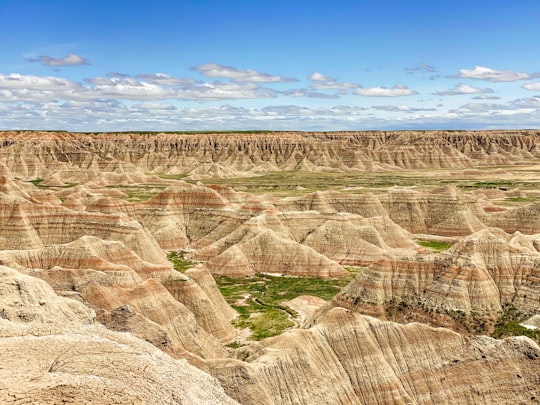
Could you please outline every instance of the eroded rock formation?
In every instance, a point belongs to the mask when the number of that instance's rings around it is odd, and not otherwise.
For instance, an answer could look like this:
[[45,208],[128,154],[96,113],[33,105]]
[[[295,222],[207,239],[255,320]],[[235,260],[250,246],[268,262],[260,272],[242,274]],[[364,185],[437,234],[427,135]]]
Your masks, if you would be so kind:
[[512,164],[540,157],[540,151],[536,131],[485,131],[481,133],[462,131],[424,131],[309,133],[288,132],[261,134],[127,134],[75,134],[64,132],[6,132],[0,133],[0,164],[9,169],[11,175],[45,179],[55,176],[65,182],[88,180],[105,172],[121,175],[128,173],[143,175],[148,172],[173,174],[188,173],[194,176],[222,176],[281,170],[371,170],[443,168],[463,168],[472,166]]
[[[505,169],[492,170],[494,165],[524,168],[524,164],[536,165],[540,154],[538,131],[429,131],[382,132],[229,134],[85,134],[29,132],[1,132],[0,140],[0,343],[6,355],[0,359],[0,403],[61,401],[107,403],[219,403],[268,404],[533,403],[540,398],[540,350],[534,341],[523,336],[497,340],[485,336],[509,307],[518,312],[527,328],[535,328],[540,310],[540,226],[536,191],[494,187],[471,191],[469,180],[481,176],[514,176]],[[355,266],[356,278],[329,302],[307,295],[283,303],[298,312],[295,321],[302,325],[255,344],[230,323],[237,315],[218,290],[213,274],[241,277],[262,273],[330,279],[350,276],[348,266]],[[404,186],[390,182],[387,187],[324,190],[282,197],[193,182],[206,177],[254,176],[274,171],[352,172],[445,169],[443,186],[463,177],[469,188]],[[180,272],[167,260],[167,251],[181,252],[200,263]],[[245,346],[233,350],[223,345],[240,340]]]
[[3,354],[0,359],[0,402],[5,404],[28,403],[88,403],[109,404],[147,403],[230,404],[237,403],[224,393],[218,382],[207,374],[188,364],[186,360],[175,360],[150,344],[125,333],[112,332],[96,322],[95,313],[83,304],[71,299],[59,297],[46,282],[23,274],[4,266],[0,266],[0,345]]
[[[248,358],[248,362],[234,361],[211,361],[211,371],[220,381],[228,394],[242,403],[274,403],[395,404],[416,403],[420,404],[453,403],[507,403],[535,401],[539,396],[538,385],[540,381],[540,349],[527,338],[519,337],[501,341],[485,337],[468,339],[446,329],[436,329],[420,324],[399,325],[356,314],[342,308],[333,308],[314,326],[308,329],[295,330],[265,341],[260,349]],[[493,387],[493,378],[496,374],[497,388]]]

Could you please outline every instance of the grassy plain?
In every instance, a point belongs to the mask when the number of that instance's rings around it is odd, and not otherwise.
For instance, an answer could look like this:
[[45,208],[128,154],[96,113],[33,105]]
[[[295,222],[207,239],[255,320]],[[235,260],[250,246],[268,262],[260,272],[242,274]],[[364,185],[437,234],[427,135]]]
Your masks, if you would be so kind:
[[[508,168],[496,167],[482,168],[482,175],[468,175],[448,169],[427,170],[423,169],[373,172],[310,172],[288,171],[271,172],[250,177],[212,178],[199,180],[205,184],[219,184],[229,186],[236,190],[243,190],[250,193],[261,194],[271,193],[277,196],[289,196],[302,195],[316,191],[333,190],[345,191],[351,193],[376,192],[383,192],[393,186],[416,187],[427,190],[447,186],[456,186],[465,190],[501,188],[506,190],[516,188],[524,190],[540,190],[540,167],[517,167],[513,166]],[[500,174],[501,170],[508,170],[508,173]],[[187,182],[197,182],[188,178]]]

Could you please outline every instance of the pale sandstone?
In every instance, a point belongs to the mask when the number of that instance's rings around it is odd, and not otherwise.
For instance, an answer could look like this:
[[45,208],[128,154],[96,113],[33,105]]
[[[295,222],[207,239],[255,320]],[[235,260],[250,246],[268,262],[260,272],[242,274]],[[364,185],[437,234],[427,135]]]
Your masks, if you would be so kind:
[[[436,329],[420,324],[401,325],[355,314],[342,308],[335,308],[329,312],[314,326],[306,330],[294,330],[263,342],[262,348],[245,362],[228,360],[207,362],[210,372],[218,378],[228,394],[243,404],[306,404],[321,403],[344,404],[392,404],[483,403],[498,404],[534,402],[538,400],[540,379],[540,348],[529,339],[520,337],[500,341],[485,337],[468,339],[446,329]],[[494,375],[497,379],[494,387]]]
[[0,133],[0,164],[10,168],[12,175],[33,178],[46,178],[56,173],[63,179],[83,179],[87,181],[103,172],[122,174],[127,172],[142,175],[149,172],[174,174],[189,173],[195,176],[230,176],[256,171],[297,170],[366,170],[412,168],[467,168],[473,165],[507,165],[535,159],[540,155],[536,131],[484,131],[480,133],[469,131],[381,132],[301,133],[290,132],[259,134],[91,134],[24,132],[7,132]]
[[5,404],[34,403],[52,404],[56,403],[137,404],[157,403],[164,404],[231,404],[236,403],[225,394],[217,381],[183,360],[175,360],[153,346],[125,333],[114,333],[95,323],[95,313],[82,304],[70,299],[58,297],[47,283],[0,265],[0,347],[3,354],[0,358],[0,402]]
[[473,234],[458,242],[448,251],[440,254],[426,257],[412,257],[405,259],[386,259],[372,265],[362,272],[353,282],[334,298],[333,304],[353,309],[357,308],[365,312],[380,315],[385,311],[372,312],[376,308],[380,308],[387,304],[404,302],[409,307],[438,312],[452,312],[460,311],[464,313],[493,317],[502,311],[503,306],[511,304],[524,313],[534,314],[540,306],[539,274],[540,262],[540,254],[536,245],[538,237],[519,234],[510,235],[500,230],[491,228]]

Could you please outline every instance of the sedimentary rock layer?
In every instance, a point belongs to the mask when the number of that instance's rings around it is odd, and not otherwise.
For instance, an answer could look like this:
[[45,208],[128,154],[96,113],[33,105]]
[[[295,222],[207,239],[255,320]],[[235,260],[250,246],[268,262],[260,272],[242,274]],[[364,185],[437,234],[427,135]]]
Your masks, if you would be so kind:
[[68,298],[58,297],[46,282],[20,273],[8,267],[0,266],[0,348],[3,354],[0,358],[0,402],[4,404],[33,403],[63,403],[128,404],[139,403],[172,404],[178,403],[195,404],[232,404],[236,403],[225,394],[217,381],[183,360],[176,360],[151,345],[128,334],[111,332],[96,322],[95,313],[83,304]]
[[425,257],[412,257],[400,259],[383,259],[367,268],[348,286],[333,299],[333,304],[373,315],[384,316],[387,305],[398,305],[409,310],[413,308],[432,314],[435,321],[439,314],[445,314],[455,317],[461,314],[494,319],[505,306],[511,305],[526,314],[534,315],[540,309],[540,254],[538,250],[540,234],[529,236],[518,233],[510,235],[498,229],[490,228],[475,233],[463,239],[446,252]]
[[367,170],[409,168],[465,168],[474,165],[494,165],[511,164],[540,157],[538,131],[427,131],[309,133],[288,132],[256,134],[127,134],[84,134],[5,131],[0,134],[0,164],[13,175],[34,178],[50,178],[54,175],[63,181],[89,179],[100,172],[124,173],[131,172],[142,174],[150,172],[160,173],[220,176],[234,175],[239,173],[281,170]]
[[313,404],[317,403],[340,404],[392,404],[483,403],[498,404],[534,402],[538,398],[540,379],[540,349],[530,339],[519,337],[502,341],[484,337],[468,339],[446,329],[436,329],[420,324],[399,325],[356,314],[342,308],[333,308],[314,326],[306,330],[295,330],[265,341],[260,349],[249,356],[247,362],[235,361],[213,361],[207,366],[210,372],[217,377],[228,394],[243,404]]

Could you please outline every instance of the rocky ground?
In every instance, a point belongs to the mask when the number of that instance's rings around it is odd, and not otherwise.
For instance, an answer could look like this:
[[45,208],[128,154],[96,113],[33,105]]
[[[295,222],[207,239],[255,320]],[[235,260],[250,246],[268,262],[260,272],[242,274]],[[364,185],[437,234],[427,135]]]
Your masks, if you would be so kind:
[[540,329],[540,133],[533,131],[482,131],[213,134],[77,134],[58,132],[0,132],[0,342],[5,352],[0,361],[0,403],[148,403],[337,404],[534,403],[540,401]]

